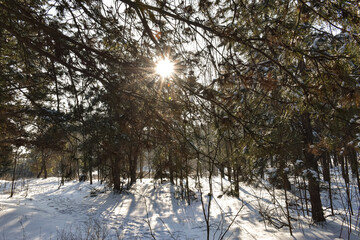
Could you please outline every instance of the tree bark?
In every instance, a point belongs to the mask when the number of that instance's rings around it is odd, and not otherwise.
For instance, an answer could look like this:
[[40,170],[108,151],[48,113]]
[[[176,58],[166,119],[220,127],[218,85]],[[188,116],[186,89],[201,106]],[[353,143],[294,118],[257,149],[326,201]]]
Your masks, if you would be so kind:
[[239,167],[237,163],[236,167],[234,167],[234,191],[235,197],[239,198],[240,196],[240,189],[239,185],[240,179],[239,175],[240,173],[240,165]]
[[227,161],[227,170],[228,176],[228,180],[230,183],[232,179],[231,166],[231,159],[229,147],[228,142],[225,142],[226,153]]
[[48,178],[47,177],[46,161],[45,154],[44,155],[44,150],[41,150],[41,164],[42,164],[40,172],[37,176],[37,178],[41,178],[40,177],[42,173],[43,171],[44,173],[44,179]]
[[321,161],[322,159],[323,176],[323,180],[329,182],[330,180],[330,157],[328,153],[329,152],[325,152],[322,154]]
[[349,156],[350,164],[352,172],[352,175],[356,177],[358,188],[359,194],[360,192],[360,179],[359,172],[358,170],[359,166],[357,158],[357,153],[353,147],[349,147]]
[[139,160],[139,169],[140,167],[139,177],[142,183],[143,173],[143,166],[144,158],[143,160],[144,156],[143,153],[140,153]]
[[93,170],[92,165],[92,155],[91,153],[88,157],[89,161],[89,171],[88,171],[89,173],[90,185],[94,184],[93,183],[93,178],[92,174]]
[[15,188],[16,171],[17,163],[17,157],[18,159],[17,152],[14,158],[14,164],[12,178],[12,182],[11,189],[10,198],[13,197],[14,192]]
[[325,221],[320,195],[320,191],[318,178],[315,173],[318,173],[318,165],[314,155],[310,150],[310,147],[313,143],[313,136],[311,123],[310,118],[310,114],[307,112],[301,116],[302,127],[304,140],[304,146],[303,150],[305,158],[305,167],[309,170],[309,174],[307,174],[309,194],[310,194],[310,200],[312,211],[312,218],[315,223],[321,222]]
[[130,146],[129,164],[130,180],[130,185],[136,183],[136,174],[137,166],[138,150],[139,150],[137,146],[135,147]]
[[172,154],[170,150],[169,149],[168,155],[168,159],[169,173],[170,183],[174,185],[174,172],[172,159],[171,154]]
[[348,172],[345,166],[345,160],[343,155],[340,155],[339,158],[340,163],[341,167],[342,176],[346,184],[349,184],[349,177]]
[[114,192],[121,192],[120,172],[120,161],[119,159],[115,157],[112,161],[112,172],[113,184],[114,184],[113,188]]
[[61,158],[60,166],[61,174],[61,185],[64,186],[65,180],[65,170],[64,157],[64,153],[62,153]]

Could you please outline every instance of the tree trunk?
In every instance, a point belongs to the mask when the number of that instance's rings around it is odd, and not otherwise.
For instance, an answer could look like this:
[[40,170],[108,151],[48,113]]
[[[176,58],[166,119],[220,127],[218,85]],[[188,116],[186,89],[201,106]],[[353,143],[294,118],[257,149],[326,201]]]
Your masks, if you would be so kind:
[[44,179],[47,179],[47,170],[45,161],[43,162],[44,166],[43,164],[44,174]]
[[[284,184],[283,188],[284,190],[291,191],[291,184],[289,180],[288,175],[285,173],[283,173],[283,186]],[[282,171],[284,171],[283,169]]]
[[80,165],[79,158],[76,157],[76,171],[77,177],[79,180],[80,176]]
[[344,157],[345,156],[341,155],[340,154],[339,159],[341,167],[342,176],[346,184],[349,184],[349,178],[348,171],[346,171]]
[[98,173],[97,178],[98,182],[100,182],[100,176],[101,178],[100,173],[100,168],[98,165],[97,172]]
[[240,166],[236,165],[234,168],[234,183],[235,197],[240,197],[240,191],[239,187],[240,177],[239,178],[240,172]]
[[221,183],[221,191],[222,193],[224,189],[223,184],[223,179],[225,178],[225,174],[223,162],[222,164],[221,162],[220,169],[219,168],[220,172],[221,178],[220,177]]
[[201,153],[197,152],[197,169],[196,167],[197,175],[198,176],[201,178],[202,178],[201,165],[200,158],[200,154]]
[[137,166],[138,150],[139,150],[137,146],[135,147],[130,147],[129,165],[130,179],[130,185],[136,183],[136,174]]
[[84,154],[83,158],[84,168],[82,169],[85,170],[81,173],[86,175],[86,180],[87,178],[88,169],[86,156]]
[[333,156],[333,162],[335,167],[337,167],[339,163],[338,158],[337,152],[335,150],[333,153],[334,158]]
[[14,158],[14,164],[12,177],[12,181],[11,190],[10,197],[13,197],[14,192],[15,188],[16,171],[17,163],[17,157],[18,159],[17,153]]
[[41,178],[40,177],[43,171],[43,166],[42,164],[40,171],[37,176],[37,178]]
[[309,211],[308,202],[307,191],[307,187],[304,175],[302,179],[303,180],[304,192],[304,196],[306,211],[308,217],[309,215]]
[[92,171],[93,171],[92,164],[92,155],[90,155],[89,157],[88,155],[89,161],[89,174],[90,184],[93,184],[93,180]]
[[309,170],[309,174],[307,174],[309,194],[310,194],[310,201],[312,209],[312,217],[313,221],[317,223],[325,221],[320,195],[320,191],[318,177],[316,176],[318,172],[318,165],[314,155],[310,150],[310,147],[313,143],[313,136],[311,123],[310,118],[310,114],[307,112],[301,116],[304,140],[304,145],[305,167]]
[[41,150],[41,165],[42,163],[41,169],[38,175],[37,174],[37,178],[41,178],[40,177],[43,171],[44,173],[44,179],[48,178],[47,177],[46,161],[45,154],[44,155],[44,150]]
[[[291,218],[289,210],[289,206],[287,193],[287,189],[288,188],[284,187],[285,199],[287,215],[287,219],[289,226],[289,231],[291,236],[293,235],[292,231]],[[287,176],[284,172],[283,170],[281,174],[284,186],[285,184],[286,186],[288,181],[289,181]]]
[[142,152],[139,157],[139,169],[140,167],[139,177],[142,183],[143,173],[143,166],[144,158],[143,160],[144,156]]
[[333,217],[334,215],[334,211],[332,197],[332,193],[331,182],[331,178],[328,182],[328,186],[329,190],[328,189],[330,203],[331,213]]
[[92,168],[90,166],[89,171],[90,186],[91,185],[93,184]]
[[299,179],[299,178],[295,172],[294,182],[295,180],[295,187],[297,186],[299,190],[300,199],[302,214],[303,212],[303,217],[305,217],[304,205],[303,198],[302,194],[301,183]]
[[227,141],[225,144],[226,152],[227,162],[227,166],[228,180],[230,183],[232,179],[231,166],[231,159],[230,152],[229,148],[228,143]]
[[353,147],[349,147],[350,163],[350,164],[352,171],[352,175],[356,177],[357,184],[358,186],[358,190],[360,194],[360,179],[359,172],[358,170],[359,166],[357,158],[357,154],[354,148]]
[[60,165],[61,175],[61,185],[64,186],[65,178],[65,170],[64,157],[64,153],[62,153]]
[[182,201],[184,198],[184,193],[183,178],[183,167],[180,167],[180,182],[181,196]]
[[174,185],[174,172],[172,159],[170,149],[168,155],[168,159],[169,173],[170,183]]
[[186,164],[185,168],[186,172],[185,170],[186,184],[186,193],[188,205],[190,205],[191,202],[189,201],[191,200],[190,197],[189,179],[188,172],[188,157],[186,154],[185,159],[185,164]]
[[281,182],[279,182],[284,190],[291,191],[291,184],[288,177],[288,174],[285,170],[286,166],[286,162],[287,162],[285,158],[281,158],[279,161],[279,168],[277,174],[277,175],[281,176],[281,179],[278,180]]
[[115,157],[112,161],[112,172],[113,184],[114,184],[113,188],[114,192],[121,192],[122,188],[121,190],[120,173],[120,161],[119,159]]
[[347,200],[349,208],[351,215],[353,215],[353,211],[351,198],[350,187],[351,183],[350,185],[349,174],[349,165],[348,167],[349,158],[347,155],[345,158],[345,169],[346,175],[348,179],[348,183],[346,185]]
[[325,152],[322,154],[321,161],[322,159],[323,176],[323,180],[329,182],[330,182],[330,157],[328,153],[329,152]]

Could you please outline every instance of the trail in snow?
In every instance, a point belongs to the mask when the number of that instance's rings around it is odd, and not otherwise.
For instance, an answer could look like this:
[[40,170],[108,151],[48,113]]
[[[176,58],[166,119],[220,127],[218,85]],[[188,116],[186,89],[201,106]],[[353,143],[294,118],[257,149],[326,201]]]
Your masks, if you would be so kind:
[[[152,234],[157,239],[206,239],[206,226],[199,197],[189,205],[184,201],[178,198],[177,187],[169,183],[155,184],[151,179],[145,179],[136,183],[129,191],[125,191],[121,194],[114,194],[103,185],[96,183],[92,185],[86,182],[69,181],[59,188],[58,178],[49,178],[47,179],[31,179],[21,185],[13,198],[8,198],[10,182],[0,181],[0,239],[8,240],[25,239],[59,239],[71,236],[79,239],[84,238],[88,232],[103,234],[106,239],[153,239]],[[226,235],[226,239],[290,239],[287,227],[277,229],[265,223],[259,213],[259,209],[273,207],[271,195],[263,189],[250,187],[245,185],[241,187],[240,199],[228,196],[220,191],[220,179],[215,178],[213,183],[214,193],[211,210],[211,239],[218,239],[225,231],[241,207],[243,207]],[[328,218],[328,222],[322,226],[309,226],[304,223],[295,223],[294,235],[295,239],[335,239],[340,236],[341,222],[338,217]],[[208,193],[204,178],[203,199],[207,205]],[[358,239],[358,232],[354,231],[349,239]],[[196,191],[194,182],[192,190]],[[282,202],[281,197],[277,201]],[[343,229],[345,237],[346,229]],[[225,188],[229,186],[226,182]]]

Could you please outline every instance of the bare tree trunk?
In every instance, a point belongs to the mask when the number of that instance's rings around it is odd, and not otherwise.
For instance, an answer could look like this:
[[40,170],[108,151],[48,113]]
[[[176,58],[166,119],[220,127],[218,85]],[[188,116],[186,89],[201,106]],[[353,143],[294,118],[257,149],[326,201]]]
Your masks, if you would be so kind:
[[140,153],[139,160],[140,160],[139,165],[140,170],[139,175],[140,180],[142,181],[143,175],[143,167],[144,157],[143,153]]
[[329,191],[328,189],[329,194],[330,206],[332,215],[334,215],[334,211],[332,197],[331,181],[331,180],[328,181],[328,185]]
[[185,172],[186,176],[186,188],[187,200],[189,206],[191,202],[190,203],[190,199],[191,201],[190,196],[189,179],[188,172],[188,156],[186,156],[186,162],[185,160],[186,166]]
[[100,168],[99,165],[97,169],[98,176],[97,179],[99,183],[101,177],[100,174]]
[[41,178],[40,177],[43,171],[43,166],[42,164],[40,171],[37,176],[37,178]]
[[296,173],[294,178],[295,180],[295,187],[297,183],[299,191],[300,198],[301,208],[303,216],[304,218],[305,216],[304,206],[303,199],[301,185],[301,183],[298,176],[297,175]]
[[61,184],[63,187],[65,180],[65,172],[64,157],[64,153],[62,153],[61,158],[60,166],[61,176]]
[[344,155],[340,155],[339,157],[341,168],[342,176],[345,182],[347,198],[347,202],[349,207],[349,211],[350,211],[352,215],[353,213],[351,201],[350,190],[350,184],[349,171],[347,161],[348,161],[346,156],[345,158]]
[[[225,176],[224,169],[224,165],[221,159],[219,166],[218,164],[218,168],[220,172],[220,178],[221,188],[221,192],[223,192],[223,179]],[[222,149],[221,144],[219,148],[219,154],[221,158],[221,151]],[[221,143],[219,142],[220,145]]]
[[236,167],[234,167],[234,180],[235,196],[239,198],[240,196],[240,191],[239,182],[240,166],[236,165]]
[[137,162],[138,158],[139,146],[130,146],[128,159],[129,163],[130,182],[130,186],[131,185],[135,183],[136,183],[136,178]]
[[359,194],[360,192],[360,183],[359,170],[359,166],[357,158],[357,153],[353,147],[349,147],[350,163],[351,168],[352,172],[352,175],[356,177],[358,188]]
[[307,175],[309,192],[310,196],[310,201],[312,209],[312,218],[314,222],[321,222],[325,221],[322,206],[320,195],[320,191],[318,179],[315,174],[318,173],[318,166],[315,157],[311,151],[308,150],[313,143],[313,132],[310,119],[310,114],[306,111],[301,117],[303,129],[304,143],[304,147],[305,165],[309,171],[309,174]]
[[323,172],[323,180],[329,182],[330,182],[330,157],[328,153],[329,152],[324,152],[321,157],[322,166]]
[[[353,211],[351,199],[350,187],[350,183],[349,181],[346,185],[347,200],[351,215],[353,215]],[[346,155],[345,162],[346,175],[349,179],[349,165],[348,167],[349,157],[347,156]]]
[[75,143],[74,156],[73,154],[74,159],[76,162],[76,169],[77,179],[80,179],[80,165],[78,156],[77,155],[78,147],[77,143],[78,144],[77,140],[75,138]]
[[184,192],[183,188],[184,190],[183,181],[183,167],[180,167],[180,182],[181,196],[182,201],[184,198]]
[[174,185],[174,171],[173,162],[172,162],[173,160],[171,156],[171,150],[169,149],[168,155],[168,159],[169,173],[170,183]]
[[229,147],[227,142],[225,142],[226,153],[227,161],[226,160],[227,164],[227,170],[228,176],[228,180],[230,183],[232,179],[231,166],[231,159]]
[[89,161],[89,169],[88,167],[89,177],[90,183],[92,186],[93,182],[93,173],[92,175],[93,169],[92,165],[93,163],[93,159],[92,152],[91,152],[88,157]]
[[11,189],[10,198],[13,196],[15,188],[15,186],[16,172],[17,162],[18,155],[17,152],[14,158],[14,164],[13,168],[12,181]]
[[210,221],[211,205],[213,194],[212,178],[213,170],[213,164],[210,158],[208,159],[209,169],[209,177],[208,181],[209,185],[208,201],[207,210],[207,215],[205,212],[204,204],[202,201],[204,215],[206,223],[207,236],[207,240],[211,239],[210,238]]
[[200,154],[201,153],[197,152],[197,166],[196,171],[197,177],[198,175],[201,179],[202,178],[201,167],[200,158]]
[[114,192],[121,192],[122,188],[121,190],[120,173],[120,160],[118,158],[114,157],[113,156],[112,163],[112,177],[114,186],[113,187]]
[[90,185],[94,184],[93,183],[93,179],[92,170],[91,164],[89,168],[89,173]]
[[46,157],[45,156],[43,148],[41,151],[41,169],[38,175],[37,174],[37,178],[40,178],[41,175],[44,171],[44,179],[48,178],[47,177],[46,161]]
[[44,173],[44,179],[47,179],[47,172],[46,163],[44,159],[43,163]]
[[[288,188],[284,187],[285,199],[287,215],[287,219],[289,227],[289,231],[291,236],[293,235],[292,231],[291,218],[289,210],[288,198],[287,193],[287,189]],[[283,170],[282,172],[282,176],[283,184],[286,185],[287,183],[287,181],[289,181],[285,173],[284,172]]]
[[323,156],[323,179],[328,182],[328,190],[329,198],[330,202],[331,214],[334,215],[334,211],[332,197],[331,179],[330,171],[331,163],[331,158],[329,153],[327,152],[325,152]]
[[341,167],[342,176],[346,184],[349,184],[349,178],[348,171],[346,171],[344,157],[345,156],[341,155],[338,157],[341,159],[339,159]]
[[338,156],[336,151],[334,151],[333,154],[334,158],[333,159],[334,166],[337,167],[339,163],[338,160]]
[[307,191],[307,187],[305,178],[303,175],[302,181],[303,179],[304,193],[305,206],[306,208],[307,216],[309,216],[309,211],[308,202]]
[[281,160],[280,158],[279,165],[278,173],[282,178],[282,183],[283,187],[282,188],[288,191],[291,191],[291,184],[289,180],[288,175],[285,171],[286,164],[286,160],[287,159],[283,158]]

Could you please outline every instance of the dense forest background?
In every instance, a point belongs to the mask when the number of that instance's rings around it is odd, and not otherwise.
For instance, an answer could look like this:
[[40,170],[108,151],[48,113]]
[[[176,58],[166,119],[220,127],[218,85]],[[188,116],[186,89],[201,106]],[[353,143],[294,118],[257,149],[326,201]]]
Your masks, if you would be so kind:
[[[332,169],[338,167],[349,191],[349,183],[354,181],[360,193],[359,177],[360,71],[360,4],[356,1],[325,0],[321,1],[291,0],[184,0],[170,1],[148,0],[118,0],[110,1],[88,0],[0,0],[0,174],[4,177],[60,176],[62,180],[78,178],[85,173],[92,183],[95,170],[101,179],[109,183],[115,192],[120,192],[145,176],[159,179],[168,178],[171,183],[180,185],[184,190],[184,197],[190,201],[189,178],[208,177],[210,187],[212,176],[219,174],[231,182],[232,186],[228,194],[239,196],[239,185],[247,183],[257,184],[265,178],[275,187],[290,191],[292,187],[305,189],[305,201],[309,200],[310,215],[315,223],[325,221],[320,195],[320,187],[325,184],[331,197]],[[155,73],[156,62],[165,56],[175,63],[175,71],[171,76],[164,78]],[[350,194],[348,190],[348,205],[351,210]]]

